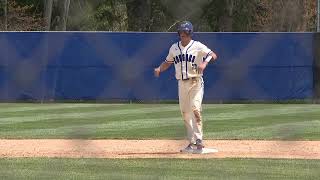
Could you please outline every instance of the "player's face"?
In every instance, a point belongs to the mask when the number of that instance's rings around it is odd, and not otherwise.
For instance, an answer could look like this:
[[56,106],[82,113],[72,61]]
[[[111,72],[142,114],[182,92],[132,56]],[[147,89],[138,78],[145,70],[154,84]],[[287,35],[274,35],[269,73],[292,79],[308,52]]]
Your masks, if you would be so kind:
[[186,41],[190,40],[191,37],[187,31],[179,31],[179,34],[181,41]]

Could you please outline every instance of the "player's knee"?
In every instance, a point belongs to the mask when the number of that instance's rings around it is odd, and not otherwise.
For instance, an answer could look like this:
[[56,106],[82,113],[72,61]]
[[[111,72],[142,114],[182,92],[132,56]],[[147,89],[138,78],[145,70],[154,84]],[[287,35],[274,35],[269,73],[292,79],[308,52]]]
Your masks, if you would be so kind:
[[197,122],[200,123],[202,119],[201,114],[199,110],[194,110],[193,112],[195,116]]

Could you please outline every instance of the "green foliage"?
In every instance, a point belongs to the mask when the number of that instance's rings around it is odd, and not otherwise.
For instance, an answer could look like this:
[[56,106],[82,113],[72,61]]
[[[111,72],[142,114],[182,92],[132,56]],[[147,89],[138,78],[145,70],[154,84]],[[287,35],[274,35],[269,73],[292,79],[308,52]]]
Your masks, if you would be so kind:
[[5,6],[4,1],[0,0],[0,16],[4,16],[5,14],[5,8],[4,10]]
[[[206,19],[213,31],[252,31],[253,25],[255,21],[256,9],[256,1],[240,0],[234,1],[234,4],[232,6],[225,1],[218,0],[214,0],[204,7],[204,12],[202,17]],[[231,27],[224,27],[228,25]]]
[[255,31],[253,28],[253,23],[255,22],[256,8],[256,4],[254,1],[242,0],[237,0],[235,6],[237,7],[233,15],[233,31],[245,32],[250,31]]
[[113,23],[118,20],[113,11],[113,4],[111,0],[105,0],[104,2],[100,3],[95,11],[93,17],[94,22],[95,20],[95,29],[100,30],[111,30],[112,28]]
[[103,0],[105,1],[100,1],[95,3],[93,2],[91,3],[92,11],[88,16],[91,22],[91,29],[95,30],[104,31],[127,31],[126,25],[127,26],[126,20],[127,22],[127,11],[124,0]]
[[151,17],[149,20],[148,25],[149,23],[149,27],[148,31],[154,32],[155,31],[165,32],[169,30],[170,25],[174,23],[174,19],[171,13],[162,3],[157,0],[153,0],[151,4]]
[[[94,9],[95,8],[91,6],[91,4],[85,1],[78,1],[78,3],[70,3],[70,7],[69,12],[67,27],[68,30],[79,31],[94,31],[94,24],[95,22],[92,16]],[[91,1],[90,1],[91,3],[93,2]]]
[[211,2],[204,8],[203,18],[205,18],[209,23],[210,21],[209,25],[212,29],[212,31],[219,31],[219,22],[220,18],[224,15],[226,10],[225,11],[226,1],[219,1],[216,0]]
[[23,7],[28,6],[29,8],[31,13],[32,12],[39,13],[43,13],[44,11],[44,0],[16,0],[14,1],[18,4],[16,5],[25,6]]

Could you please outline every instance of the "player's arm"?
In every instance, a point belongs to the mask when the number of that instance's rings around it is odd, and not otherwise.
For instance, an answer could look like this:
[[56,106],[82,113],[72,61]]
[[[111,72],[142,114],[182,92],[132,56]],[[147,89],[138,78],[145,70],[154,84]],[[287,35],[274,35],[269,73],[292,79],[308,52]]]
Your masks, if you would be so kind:
[[154,69],[154,73],[156,77],[159,77],[161,72],[164,72],[165,71],[171,66],[172,62],[171,62],[167,60],[165,61],[158,67]]
[[215,52],[211,51],[210,51],[207,56],[204,60],[198,67],[199,72],[202,73],[208,64],[209,62],[216,61],[218,56],[217,55]]
[[216,53],[212,51],[209,53],[209,57],[208,55],[209,59],[207,60],[206,58],[205,62],[206,60],[209,64],[210,60],[212,62],[216,61],[218,57]]
[[217,54],[215,52],[211,51],[206,55],[206,57],[204,59],[203,63],[209,64],[207,63],[215,61],[217,60]]
[[159,77],[161,72],[163,72],[167,70],[171,65],[172,64],[174,63],[174,59],[172,51],[172,46],[169,51],[168,56],[167,56],[165,61],[158,67],[154,69],[154,75],[157,77]]

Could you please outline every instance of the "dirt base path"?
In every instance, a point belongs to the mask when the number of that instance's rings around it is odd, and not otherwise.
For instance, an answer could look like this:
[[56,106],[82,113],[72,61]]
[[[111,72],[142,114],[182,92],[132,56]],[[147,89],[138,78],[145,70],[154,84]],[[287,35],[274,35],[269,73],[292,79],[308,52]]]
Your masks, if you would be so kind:
[[320,141],[271,141],[223,140],[206,140],[205,144],[207,148],[215,148],[219,150],[219,153],[197,155],[180,153],[179,150],[186,146],[186,141],[180,140],[74,140],[45,139],[41,140],[0,140],[0,158],[11,157],[61,157],[70,158],[231,158],[280,158],[303,159],[320,159]]

